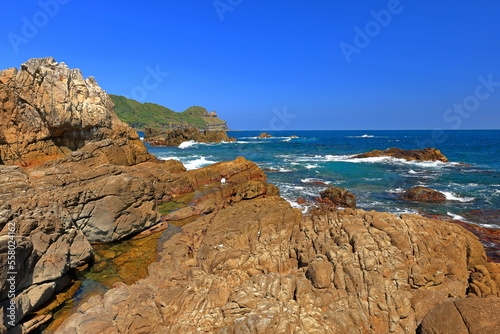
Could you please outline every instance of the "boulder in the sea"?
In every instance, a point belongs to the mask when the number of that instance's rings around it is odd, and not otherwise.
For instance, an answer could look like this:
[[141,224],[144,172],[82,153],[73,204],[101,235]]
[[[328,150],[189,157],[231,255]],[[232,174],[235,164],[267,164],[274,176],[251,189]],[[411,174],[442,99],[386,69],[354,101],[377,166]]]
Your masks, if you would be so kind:
[[410,150],[404,150],[397,148],[390,148],[383,151],[379,150],[375,150],[365,153],[353,156],[353,158],[365,158],[387,156],[396,158],[403,159],[410,161],[437,161],[448,162],[448,160],[439,150],[434,148],[430,148]]
[[267,133],[263,132],[265,133],[262,133],[257,137],[263,139],[272,138],[272,136]]
[[356,196],[349,191],[343,188],[337,187],[330,187],[320,193],[320,196],[323,201],[328,201],[332,204],[344,207],[351,208],[356,208]]
[[417,186],[408,189],[403,192],[401,196],[402,199],[411,201],[428,202],[446,202],[446,196],[442,193],[438,191],[425,187],[421,186]]

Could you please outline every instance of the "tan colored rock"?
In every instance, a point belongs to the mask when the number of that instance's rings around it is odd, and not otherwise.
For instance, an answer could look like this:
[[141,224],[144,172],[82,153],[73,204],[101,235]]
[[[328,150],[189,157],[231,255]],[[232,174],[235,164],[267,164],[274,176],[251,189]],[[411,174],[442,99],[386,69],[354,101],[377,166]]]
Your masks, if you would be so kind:
[[450,333],[465,334],[495,334],[500,332],[500,319],[498,315],[500,312],[500,298],[494,297],[490,298],[470,298],[444,303],[438,306],[426,315],[420,327],[420,334]]
[[[396,216],[391,214],[349,209],[331,212],[315,212],[306,218],[278,197],[263,197],[231,204],[220,211],[203,216],[182,228],[182,233],[173,236],[162,245],[161,260],[150,265],[148,278],[131,285],[108,291],[103,300],[113,300],[112,307],[103,302],[86,306],[82,314],[66,321],[59,333],[79,333],[83,319],[88,323],[99,323],[115,318],[114,329],[119,330],[134,321],[134,314],[142,314],[141,327],[144,331],[160,330],[172,333],[414,333],[426,313],[449,298],[466,298],[470,275],[486,266],[484,250],[476,237],[458,226],[413,215]],[[157,305],[146,311],[145,305]]]

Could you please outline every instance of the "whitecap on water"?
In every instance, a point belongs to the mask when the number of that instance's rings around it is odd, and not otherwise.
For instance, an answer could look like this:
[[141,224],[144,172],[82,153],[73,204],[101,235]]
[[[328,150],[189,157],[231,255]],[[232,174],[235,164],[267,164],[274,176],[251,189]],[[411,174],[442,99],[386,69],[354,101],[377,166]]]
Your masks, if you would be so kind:
[[471,197],[460,197],[455,194],[455,193],[447,191],[442,191],[442,192],[446,197],[447,200],[451,201],[466,202],[470,202],[475,200],[475,198]]
[[193,140],[189,140],[191,141],[186,141],[181,143],[178,147],[178,148],[183,149],[185,149],[193,146],[198,143],[197,142]]
[[301,179],[301,182],[304,183],[323,183],[327,185],[331,183],[331,181],[327,181],[317,178],[304,178],[306,179]]
[[211,164],[216,163],[216,161],[207,160],[204,156],[200,156],[194,160],[192,160],[184,162],[182,161],[184,165],[187,170],[192,170],[200,168]]

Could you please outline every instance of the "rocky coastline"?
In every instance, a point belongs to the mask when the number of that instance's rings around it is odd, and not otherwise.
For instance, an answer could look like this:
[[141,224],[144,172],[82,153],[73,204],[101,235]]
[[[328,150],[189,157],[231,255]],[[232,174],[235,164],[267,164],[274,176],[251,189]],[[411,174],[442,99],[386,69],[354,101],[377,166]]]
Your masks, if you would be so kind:
[[192,141],[202,143],[236,142],[235,137],[229,137],[226,132],[222,130],[218,131],[209,131],[207,130],[201,131],[197,128],[188,128],[172,130],[167,130],[159,128],[144,128],[144,142],[148,143],[152,146],[158,146],[173,147],[178,146],[187,141]]
[[[84,79],[80,72],[50,58],[31,59],[19,68],[0,71],[0,251],[2,269],[9,264],[9,241],[15,239],[14,283],[10,285],[6,269],[0,273],[0,313],[4,319],[0,333],[30,333],[50,319],[50,315],[33,315],[34,311],[51,302],[54,295],[69,285],[71,271],[94,261],[94,244],[116,242],[135,235],[163,229],[171,222],[188,222],[159,246],[157,260],[149,265],[147,277],[132,284],[118,282],[102,296],[94,296],[58,328],[57,333],[376,333],[435,333],[453,322],[457,332],[494,333],[500,331],[500,322],[495,313],[500,311],[500,265],[487,259],[484,247],[475,235],[456,224],[415,215],[399,215],[350,208],[338,209],[334,206],[321,206],[305,215],[279,196],[278,188],[267,182],[266,174],[255,164],[242,157],[187,172],[179,161],[157,159],[149,153],[135,131],[117,118],[111,100],[92,78]],[[341,205],[355,207],[354,196],[341,188],[321,196],[335,204],[338,197]],[[437,152],[407,153],[412,159],[429,155],[444,162]],[[484,310],[479,320],[477,310]]]

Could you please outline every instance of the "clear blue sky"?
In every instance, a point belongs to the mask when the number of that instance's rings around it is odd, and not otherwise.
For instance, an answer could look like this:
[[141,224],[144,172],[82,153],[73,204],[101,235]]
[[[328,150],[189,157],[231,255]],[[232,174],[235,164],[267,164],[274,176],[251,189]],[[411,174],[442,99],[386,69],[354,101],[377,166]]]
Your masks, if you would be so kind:
[[[172,0],[168,1],[94,0],[45,0],[39,1],[3,0],[0,16],[0,68],[17,67],[29,58],[51,56],[71,67],[80,68],[85,76],[93,76],[106,91],[164,105],[179,112],[194,104],[217,112],[233,129],[465,129],[500,128],[500,2],[496,0],[445,0],[439,1],[421,0],[381,1],[321,0],[315,1],[283,0]],[[148,73],[158,71],[156,78]]]

